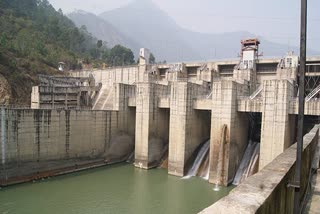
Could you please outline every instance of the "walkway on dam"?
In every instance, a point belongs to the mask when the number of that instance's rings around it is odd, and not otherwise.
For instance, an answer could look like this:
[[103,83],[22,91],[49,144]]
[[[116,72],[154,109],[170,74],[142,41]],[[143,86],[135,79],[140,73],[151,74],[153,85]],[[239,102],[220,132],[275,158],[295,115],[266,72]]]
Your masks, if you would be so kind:
[[317,174],[315,177],[315,179],[313,181],[314,189],[312,193],[312,197],[307,207],[307,213],[312,214],[320,214],[320,169],[318,169]]

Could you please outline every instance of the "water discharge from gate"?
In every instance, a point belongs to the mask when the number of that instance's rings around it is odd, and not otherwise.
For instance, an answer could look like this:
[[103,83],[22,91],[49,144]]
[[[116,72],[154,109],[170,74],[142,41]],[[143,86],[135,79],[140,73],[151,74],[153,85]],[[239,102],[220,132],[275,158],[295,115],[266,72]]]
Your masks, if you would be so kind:
[[195,160],[192,165],[186,176],[184,177],[185,179],[188,178],[196,176],[199,176],[207,180],[209,179],[209,157],[210,139],[203,144],[198,153],[196,156]]
[[258,168],[259,157],[260,149],[260,143],[250,141],[248,146],[247,147],[244,155],[236,174],[233,183],[233,185],[238,185],[244,181],[244,180],[257,172]]

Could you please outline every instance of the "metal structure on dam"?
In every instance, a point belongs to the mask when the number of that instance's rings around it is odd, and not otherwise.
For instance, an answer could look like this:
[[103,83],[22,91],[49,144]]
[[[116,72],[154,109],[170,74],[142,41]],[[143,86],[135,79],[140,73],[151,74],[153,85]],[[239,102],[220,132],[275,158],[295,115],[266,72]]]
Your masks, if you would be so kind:
[[[148,49],[142,49],[140,55],[140,64],[136,66],[110,68],[103,70],[81,71],[69,72],[70,81],[60,82],[56,79],[44,80],[42,85],[33,88],[32,103],[33,108],[46,108],[79,109],[90,106],[95,110],[118,112],[136,130],[130,134],[135,138],[135,163],[137,167],[148,169],[157,166],[159,158],[165,149],[169,147],[168,158],[168,173],[177,176],[184,176],[186,172],[186,164],[197,147],[210,138],[210,164],[209,182],[219,184],[228,185],[233,179],[249,141],[248,131],[249,127],[249,115],[255,113],[261,116],[261,129],[259,170],[261,169],[292,145],[295,141],[296,116],[298,112],[297,85],[299,58],[292,53],[288,53],[285,57],[268,59],[259,57],[259,39],[248,39],[241,42],[242,46],[240,60],[216,61],[211,62],[166,64],[152,65],[148,64]],[[305,115],[316,116],[320,115],[320,57],[309,57],[307,61],[306,86],[306,104]]]

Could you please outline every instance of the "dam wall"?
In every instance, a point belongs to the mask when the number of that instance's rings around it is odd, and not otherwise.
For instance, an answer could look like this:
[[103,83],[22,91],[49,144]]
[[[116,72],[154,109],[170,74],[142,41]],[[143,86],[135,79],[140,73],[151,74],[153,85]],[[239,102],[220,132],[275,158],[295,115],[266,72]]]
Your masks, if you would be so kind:
[[[253,140],[249,133],[255,123],[259,124],[259,130],[255,131],[255,142],[261,142],[259,161],[259,170],[263,168],[295,142],[295,134],[297,107],[297,86],[298,57],[289,52],[284,58],[261,58],[258,52],[259,41],[255,40],[242,41],[250,48],[242,47],[240,59],[203,62],[183,62],[167,64],[148,64],[141,55],[139,65],[116,67],[86,71],[69,71],[66,79],[84,82],[80,88],[84,90],[80,94],[85,98],[89,96],[92,110],[114,111],[118,112],[119,124],[127,124],[123,127],[135,140],[135,166],[144,169],[155,168],[164,157],[168,161],[168,174],[183,177],[188,172],[198,148],[202,144],[210,140],[208,164],[209,168],[209,182],[219,185],[229,185],[234,178],[249,142]],[[319,72],[307,72],[305,76],[310,77],[306,85],[307,91],[313,91],[306,96],[310,98],[306,103],[306,114],[316,118],[319,114],[320,104],[318,80]],[[62,107],[68,108],[72,101],[82,108],[81,101],[87,101],[76,94],[72,96],[64,91],[57,95],[53,93],[36,96],[40,103],[47,103],[53,94],[53,104],[60,102]],[[319,57],[312,59],[308,58],[308,71],[320,69],[318,65]],[[54,78],[55,83],[64,85],[66,81]]]
[[85,164],[96,161],[103,163],[106,159],[113,161],[123,159],[129,149],[133,151],[134,143],[134,131],[135,123],[129,120],[130,116],[119,111],[98,111],[54,110],[14,109],[0,108],[0,126],[1,149],[0,158],[1,162],[0,185],[4,185],[21,181],[32,177],[44,171],[56,170],[61,168]]
[[[294,188],[287,185],[294,180],[296,155],[296,144],[294,144],[283,153],[277,157],[269,164],[259,172],[251,177],[250,177],[237,187],[231,191],[229,195],[223,198],[211,206],[200,212],[201,214],[212,213],[242,213],[293,213],[294,199]],[[304,136],[304,141],[302,159],[302,177],[300,203],[302,202],[306,192],[311,171],[312,163],[314,159],[317,147],[319,144],[319,129],[320,125],[316,125],[307,135]]]

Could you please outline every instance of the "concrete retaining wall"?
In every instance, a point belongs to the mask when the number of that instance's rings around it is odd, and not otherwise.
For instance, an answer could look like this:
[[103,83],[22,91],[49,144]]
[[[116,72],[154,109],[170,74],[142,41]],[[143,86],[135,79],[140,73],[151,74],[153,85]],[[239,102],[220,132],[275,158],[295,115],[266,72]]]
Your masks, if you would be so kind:
[[[249,178],[233,190],[230,194],[208,208],[201,212],[202,214],[211,213],[273,213],[293,213],[294,189],[286,185],[293,180],[295,171],[296,144],[288,148],[288,149],[255,175]],[[316,151],[316,148],[319,142],[319,125],[304,137],[304,147],[302,159],[302,184],[301,189],[304,194],[307,187],[307,181],[309,177],[313,158]],[[301,195],[301,202],[303,197],[305,195]]]
[[[61,162],[76,163],[80,160],[105,160],[107,153],[110,153],[109,149],[111,141],[120,135],[128,135],[132,137],[132,142],[127,142],[134,146],[134,129],[133,129],[135,121],[121,119],[129,117],[123,113],[110,111],[73,111],[14,109],[6,109],[2,108],[0,111],[0,127],[1,151],[0,155],[1,165],[0,181],[8,180],[12,177],[30,174],[41,171],[41,166],[45,170],[50,170],[59,166]],[[55,160],[54,167],[47,165]],[[118,154],[112,154],[114,158]]]

